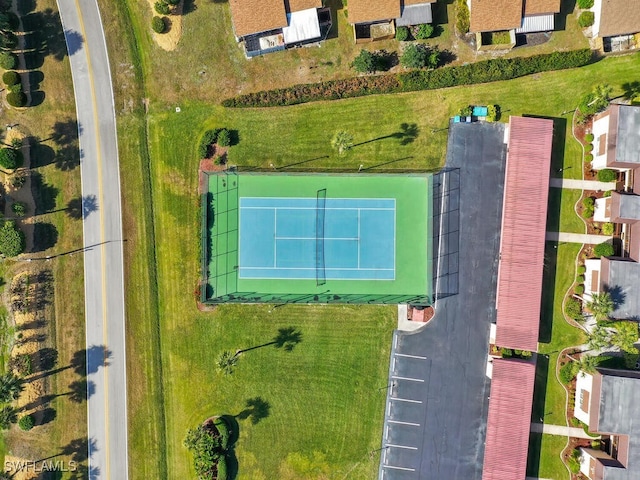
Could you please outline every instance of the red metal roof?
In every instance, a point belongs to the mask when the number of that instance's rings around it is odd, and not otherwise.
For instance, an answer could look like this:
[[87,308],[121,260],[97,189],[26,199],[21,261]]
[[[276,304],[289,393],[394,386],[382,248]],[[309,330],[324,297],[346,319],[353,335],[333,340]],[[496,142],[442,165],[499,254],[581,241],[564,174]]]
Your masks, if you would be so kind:
[[535,376],[535,364],[517,360],[494,359],[488,415],[482,480],[524,480],[526,476],[526,468]]
[[499,267],[498,272],[496,345],[504,347],[533,351],[537,351],[541,304],[546,222],[553,132],[553,120],[511,116],[509,126],[509,135],[505,179]]

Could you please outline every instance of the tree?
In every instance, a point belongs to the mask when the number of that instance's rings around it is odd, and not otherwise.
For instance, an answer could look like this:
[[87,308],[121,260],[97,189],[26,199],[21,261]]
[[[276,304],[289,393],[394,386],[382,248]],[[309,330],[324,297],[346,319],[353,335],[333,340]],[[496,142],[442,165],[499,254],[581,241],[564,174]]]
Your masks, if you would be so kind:
[[580,369],[585,372],[591,374],[595,373],[597,367],[599,363],[598,357],[593,355],[583,354],[580,358]]
[[220,442],[220,437],[215,435],[213,431],[200,424],[197,428],[188,430],[187,434],[183,443],[185,447],[191,451],[194,456],[194,466],[197,474],[202,478],[211,478],[216,464],[219,457],[224,453],[221,449]]
[[15,68],[17,61],[16,63],[16,58],[12,53],[8,52],[0,52],[0,68],[2,68],[6,70],[10,70],[14,68]]
[[21,166],[23,162],[23,158],[22,154],[18,149],[7,147],[0,149],[0,166],[6,169],[13,170]]
[[432,50],[424,44],[411,44],[406,47],[399,62],[406,68],[435,68],[439,61],[439,50]]
[[32,415],[26,415],[22,417],[21,417],[18,423],[19,428],[24,431],[28,431],[32,429],[35,425],[35,423]]
[[640,81],[632,81],[634,82],[629,82],[622,84],[623,93],[623,97],[628,101],[633,102],[636,98],[640,97]]
[[587,302],[587,307],[593,314],[597,322],[607,320],[614,309],[614,303],[611,295],[607,292],[602,292],[598,293],[593,293],[589,302]]
[[231,134],[228,129],[224,128],[218,132],[217,139],[217,144],[222,147],[226,147],[230,145],[231,143]]
[[153,31],[160,34],[165,32],[166,30],[166,23],[164,19],[164,17],[154,16],[152,19],[152,23],[151,23]]
[[11,373],[7,373],[0,375],[0,402],[8,402],[12,400],[16,400],[24,388],[24,383],[22,379]]
[[605,242],[595,246],[593,250],[594,256],[599,258],[605,256],[603,257],[608,257],[613,256],[615,252],[614,248],[612,244],[607,242]]
[[154,5],[155,12],[161,15],[166,15],[170,14],[170,8],[168,4],[166,2],[162,1],[156,1]]
[[341,131],[336,132],[334,136],[331,141],[331,147],[337,150],[339,155],[342,156],[353,147],[353,135],[343,130],[339,130]]
[[593,12],[589,11],[585,11],[580,14],[580,15],[578,19],[578,23],[580,27],[584,28],[589,27],[593,25],[595,20],[595,16]]
[[0,409],[0,429],[5,430],[9,429],[11,425],[17,423],[17,413],[18,413],[17,409],[11,406],[7,405]]
[[3,225],[0,228],[0,254],[1,254],[7,257],[14,257],[24,252],[25,246],[25,237],[23,232],[17,227],[13,221],[5,221]]
[[606,84],[599,84],[594,87],[592,94],[592,100],[588,103],[596,108],[596,112],[603,110],[609,105],[610,97],[613,89],[610,85]]
[[612,345],[618,347],[621,351],[629,353],[637,354],[638,350],[635,346],[635,344],[638,340],[638,324],[633,321],[621,321],[612,324],[614,330],[611,336],[611,341]]
[[434,27],[430,24],[420,24],[415,35],[417,39],[426,39],[430,38],[433,34],[434,30]]
[[231,375],[235,366],[237,365],[238,355],[230,351],[226,350],[220,354],[217,363],[217,367],[223,374],[227,375]]
[[377,55],[367,50],[363,49],[360,53],[354,60],[351,64],[351,67],[355,69],[357,72],[364,73],[372,73],[378,70],[379,62]]
[[404,26],[398,26],[396,29],[396,40],[399,41],[404,41],[408,40],[409,36],[409,31],[408,27]]
[[17,217],[21,217],[25,216],[26,212],[26,204],[22,202],[14,202],[11,207],[13,212]]

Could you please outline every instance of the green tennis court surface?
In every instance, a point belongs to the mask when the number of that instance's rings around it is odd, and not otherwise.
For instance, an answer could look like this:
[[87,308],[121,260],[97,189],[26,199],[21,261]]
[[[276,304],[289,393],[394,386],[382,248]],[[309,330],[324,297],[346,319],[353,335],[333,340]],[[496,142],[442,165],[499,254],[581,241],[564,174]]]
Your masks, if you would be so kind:
[[207,208],[203,212],[203,266],[204,276],[203,301],[212,303],[235,302],[252,302],[392,303],[409,302],[429,305],[431,298],[431,176],[386,175],[272,174],[247,174],[221,173],[209,176],[208,192],[203,199]]

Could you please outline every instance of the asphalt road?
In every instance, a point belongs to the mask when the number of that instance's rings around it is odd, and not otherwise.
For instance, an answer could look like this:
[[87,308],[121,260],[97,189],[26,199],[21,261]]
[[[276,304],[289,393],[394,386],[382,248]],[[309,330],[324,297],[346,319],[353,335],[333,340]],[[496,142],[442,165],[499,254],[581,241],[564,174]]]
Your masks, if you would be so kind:
[[[88,393],[88,426],[90,479],[128,479],[124,287],[123,270],[123,244],[119,169],[113,93],[107,50],[100,14],[95,0],[57,0],[68,48],[75,92],[80,144],[81,172],[84,218],[84,255],[87,375],[88,384],[96,385]],[[97,208],[88,208],[96,203]]]
[[395,331],[393,339],[379,476],[379,480],[481,480],[490,382],[486,375],[490,326],[495,320],[495,301],[506,147],[503,142],[504,126],[500,124],[478,124],[454,124],[450,125],[446,167],[442,173],[434,177],[434,254],[438,270],[436,274],[435,288],[438,293],[435,316],[423,329],[410,333]]

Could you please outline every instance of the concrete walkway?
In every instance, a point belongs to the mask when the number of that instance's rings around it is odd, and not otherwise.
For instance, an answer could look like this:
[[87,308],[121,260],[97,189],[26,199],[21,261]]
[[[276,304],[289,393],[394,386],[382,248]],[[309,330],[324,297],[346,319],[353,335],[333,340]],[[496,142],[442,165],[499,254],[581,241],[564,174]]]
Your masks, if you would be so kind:
[[599,244],[612,239],[611,236],[591,234],[583,234],[560,232],[546,232],[545,240],[548,241],[564,242],[569,243],[592,244]]
[[557,425],[553,425],[536,423],[531,423],[531,432],[562,436],[569,437],[573,437],[585,439],[594,439],[600,437],[593,437],[588,435],[582,428]]
[[550,186],[556,188],[560,188],[584,190],[602,191],[615,190],[616,184],[615,182],[604,182],[574,179],[552,178],[550,180]]

